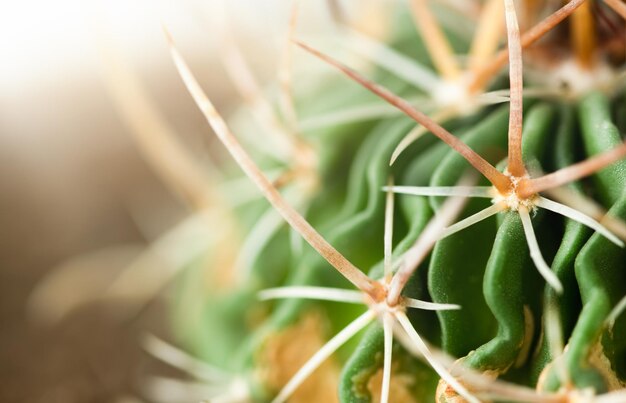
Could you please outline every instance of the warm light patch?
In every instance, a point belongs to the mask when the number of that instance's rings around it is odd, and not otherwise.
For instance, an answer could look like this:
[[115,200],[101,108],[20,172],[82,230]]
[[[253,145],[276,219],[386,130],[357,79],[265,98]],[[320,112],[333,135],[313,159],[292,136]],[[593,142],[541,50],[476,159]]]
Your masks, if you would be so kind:
[[[320,312],[307,312],[299,322],[271,336],[265,345],[259,359],[260,377],[265,385],[274,390],[280,390],[292,377],[326,342],[324,338],[324,323]],[[338,388],[339,370],[336,361],[331,357],[306,379],[294,392],[288,402],[293,403],[321,402],[328,403],[338,402],[337,392]]]
[[453,389],[455,388],[450,387],[444,380],[440,380],[435,394],[436,401],[442,403],[465,403],[468,402]]
[[[412,378],[409,374],[405,374],[398,372],[396,366],[393,366],[389,390],[389,401],[394,402],[419,403],[414,399],[412,388],[415,386]],[[367,389],[371,397],[372,402],[377,403],[381,401],[381,387],[383,376],[383,369],[381,368],[369,378],[367,385]]]
[[[462,396],[457,393],[455,389],[448,384],[444,379],[440,379],[438,383],[437,388],[435,394],[435,401],[438,403],[467,403],[467,400]],[[491,382],[491,380],[496,380],[501,373],[506,371],[506,369],[501,371],[485,371],[481,373],[480,377],[484,380]],[[473,389],[467,388],[471,391]],[[457,363],[461,361],[459,360]]]
[[608,386],[609,391],[613,391],[622,390],[626,385],[618,378],[611,365],[610,361],[604,352],[604,349],[601,342],[599,341],[593,345],[589,352],[588,361],[590,365],[601,373]]
[[527,362],[533,341],[533,337],[535,328],[535,324],[533,314],[529,306],[524,304],[524,321],[525,325],[524,338],[522,342],[519,354],[517,359],[513,367],[518,368],[522,366]]

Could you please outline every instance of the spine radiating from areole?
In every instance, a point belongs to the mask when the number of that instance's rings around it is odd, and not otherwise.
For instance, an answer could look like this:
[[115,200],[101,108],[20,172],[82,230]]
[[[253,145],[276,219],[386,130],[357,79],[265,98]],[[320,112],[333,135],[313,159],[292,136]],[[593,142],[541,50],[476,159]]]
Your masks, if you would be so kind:
[[[176,279],[172,329],[181,344],[214,372],[204,378],[208,401],[225,402],[463,402],[508,401],[564,402],[584,398],[591,402],[621,402],[626,393],[626,254],[623,247],[626,233],[626,52],[622,6],[614,1],[521,2],[412,0],[393,4],[394,12],[380,38],[363,32],[363,24],[344,12],[340,1],[328,1],[338,18],[331,43],[300,37],[298,22],[308,17],[294,6],[285,34],[286,49],[277,63],[277,84],[266,90],[255,81],[250,61],[232,38],[224,42],[227,67],[243,95],[242,108],[252,110],[246,125],[232,125],[211,102],[211,88],[198,83],[197,72],[167,34],[174,62],[187,89],[208,121],[207,136],[215,135],[234,159],[228,173],[238,180],[247,176],[260,191],[259,197],[228,208],[244,238],[245,259],[232,259],[240,264],[219,267],[211,250]],[[301,92],[298,87],[310,72],[297,68],[302,64],[319,66],[316,88]],[[201,280],[221,272],[236,273],[237,281],[226,286]],[[156,353],[167,348],[152,339],[150,346]],[[258,133],[238,132],[235,127],[254,128]],[[410,72],[419,72],[420,79],[406,80]],[[422,77],[433,77],[426,86]]]

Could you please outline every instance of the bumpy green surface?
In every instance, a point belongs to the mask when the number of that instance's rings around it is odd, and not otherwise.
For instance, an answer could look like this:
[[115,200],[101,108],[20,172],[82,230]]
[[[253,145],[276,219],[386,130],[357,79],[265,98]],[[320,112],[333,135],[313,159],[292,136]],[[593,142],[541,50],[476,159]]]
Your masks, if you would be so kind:
[[[566,288],[561,297],[544,284],[530,258],[519,215],[513,212],[502,213],[438,242],[428,260],[422,265],[404,294],[411,297],[461,305],[461,311],[434,312],[410,312],[410,318],[418,332],[434,344],[478,371],[489,371],[515,382],[534,387],[542,376],[546,390],[559,389],[559,379],[549,366],[552,360],[544,332],[545,303],[557,304],[568,348],[564,358],[574,388],[592,387],[598,392],[606,391],[613,377],[626,382],[626,315],[622,315],[611,329],[606,327],[606,318],[619,299],[626,294],[626,256],[624,251],[580,224],[544,210],[532,218],[543,254]],[[189,269],[180,281],[174,312],[174,327],[183,342],[204,359],[249,379],[259,402],[270,398],[276,390],[268,390],[256,373],[257,359],[270,337],[297,322],[312,309],[321,310],[327,320],[326,335],[335,334],[365,310],[363,306],[292,299],[260,303],[255,294],[263,288],[285,285],[310,285],[349,288],[349,284],[306,244],[300,254],[292,251],[288,229],[275,232],[251,267],[249,279],[235,290],[212,290],[199,286],[207,261]],[[376,277],[382,274],[384,194],[381,190],[391,174],[400,185],[454,185],[469,165],[458,155],[429,135],[412,144],[393,167],[389,167],[390,156],[400,139],[415,126],[410,120],[400,117],[345,126],[306,135],[320,152],[320,191],[312,197],[307,218],[339,251],[360,268]],[[626,103],[622,98],[595,92],[573,102],[527,100],[525,107],[523,156],[531,171],[552,171],[611,148],[623,141],[616,124],[624,126]],[[340,351],[341,370],[339,395],[342,402],[370,402],[366,380],[382,367],[382,330],[376,322]],[[494,164],[506,153],[508,106],[483,109],[472,116],[445,124],[450,130]],[[443,200],[436,198],[397,196],[394,255],[399,256],[411,246]],[[615,216],[626,220],[626,161],[621,161],[592,177],[568,186],[573,190],[596,198]],[[397,372],[414,377],[411,392],[418,402],[433,402],[438,376],[426,365],[396,345],[394,352]],[[321,100],[309,108],[315,112],[355,104],[361,101],[364,93],[349,85],[344,88],[325,90]],[[603,373],[591,365],[591,350],[602,352],[608,365]],[[461,215],[466,216],[490,205],[485,198],[471,201]],[[255,212],[242,226],[250,226],[268,206],[263,200],[252,205]]]

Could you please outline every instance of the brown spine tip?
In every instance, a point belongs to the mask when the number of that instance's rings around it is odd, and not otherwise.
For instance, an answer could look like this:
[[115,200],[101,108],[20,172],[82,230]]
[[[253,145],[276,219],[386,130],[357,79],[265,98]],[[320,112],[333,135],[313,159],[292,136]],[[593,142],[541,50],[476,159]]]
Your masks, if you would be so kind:
[[498,189],[504,191],[510,187],[510,182],[509,178],[498,170],[458,138],[439,125],[432,119],[412,106],[409,102],[382,86],[369,80],[353,70],[327,55],[302,42],[296,41],[295,43],[308,52],[319,58],[323,61],[336,68],[351,79],[398,109],[421,125],[425,127],[432,133],[443,141],[462,156],[476,169],[482,174]]
[[581,67],[588,69],[593,68],[595,59],[595,51],[597,47],[596,29],[594,19],[591,2],[587,2],[572,14],[572,22],[570,26],[570,32],[573,50],[576,58]]
[[522,158],[522,133],[523,111],[523,79],[522,50],[520,40],[520,35],[515,8],[513,0],[505,0],[505,11],[507,30],[509,55],[510,95],[510,110],[508,136],[508,172],[515,177],[522,177],[526,175],[526,170]]
[[376,282],[372,280],[354,265],[328,242],[292,205],[288,203],[260,169],[241,145],[202,88],[173,42],[169,36],[170,52],[176,67],[187,89],[219,139],[243,171],[260,190],[266,198],[291,227],[295,229],[325,260],[360,290],[369,294],[376,291]]
[[538,178],[522,181],[518,186],[518,195],[523,198],[529,197],[534,194],[560,186],[593,174],[626,157],[626,141],[619,146],[607,151],[589,158],[583,161]]
[[[587,1],[585,0],[572,0],[529,30],[521,36],[521,44],[522,48],[526,48],[534,43],[555,27],[571,14],[579,7]],[[478,71],[469,87],[470,93],[477,93],[483,90],[488,83],[490,79],[494,77],[502,67],[506,64],[508,56],[508,49],[503,49],[495,56],[491,62],[487,63]]]
[[421,33],[427,49],[437,70],[446,81],[452,81],[456,79],[460,76],[460,70],[456,61],[453,50],[437,21],[428,7],[426,0],[410,0],[411,11],[416,27]]
[[622,0],[604,0],[604,3],[608,5],[612,10],[618,14],[624,19],[626,20],[626,3]]

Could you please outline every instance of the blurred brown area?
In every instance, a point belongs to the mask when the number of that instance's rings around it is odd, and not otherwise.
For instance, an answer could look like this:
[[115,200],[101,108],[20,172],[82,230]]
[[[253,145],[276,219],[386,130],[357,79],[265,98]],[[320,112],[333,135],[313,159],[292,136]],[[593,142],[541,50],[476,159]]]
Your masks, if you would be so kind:
[[[128,62],[142,79],[142,83],[189,150],[199,158],[224,154],[222,147],[212,148],[208,126],[186,92],[170,60],[160,24],[165,20],[183,53],[220,110],[227,114],[239,101],[217,59],[210,28],[200,2],[93,0],[102,8],[81,13],[81,7],[93,3],[76,0],[49,2],[26,0],[4,9],[0,16],[0,145],[0,403],[142,402],[141,383],[148,373],[173,373],[142,350],[139,340],[147,331],[168,339],[167,306],[159,297],[137,315],[121,320],[109,306],[95,303],[78,309],[52,325],[35,321],[28,308],[30,293],[56,266],[70,258],[118,245],[145,245],[189,212],[163,185],[143,158],[109,97],[100,74],[102,68],[92,31],[95,19],[106,26]],[[264,1],[263,7],[252,7],[253,0],[233,2],[238,20],[234,26],[241,46],[262,80],[275,78],[274,64],[279,35],[284,35],[290,8],[281,0]],[[317,7],[318,14],[304,13],[309,30],[320,30],[320,20],[328,21],[325,7]]]
[[[165,324],[146,315],[134,321],[121,323],[102,306],[87,307],[52,327],[29,321],[26,303],[33,286],[55,265],[68,257],[114,244],[145,242],[129,214],[129,203],[137,189],[148,189],[162,200],[174,203],[141,159],[95,76],[78,77],[71,88],[59,83],[22,94],[2,109],[1,135],[4,141],[0,150],[0,226],[0,402],[83,402],[112,401],[124,393],[133,391],[138,375],[149,360],[139,348],[138,335],[147,330],[161,333]],[[156,306],[150,311],[158,311],[161,307]]]
[[[161,366],[141,349],[139,339],[147,331],[167,338],[167,322],[164,303],[154,302],[138,316],[122,321],[104,305],[86,306],[53,325],[35,323],[27,310],[29,296],[33,289],[55,265],[71,257],[113,245],[146,243],[145,236],[136,225],[131,213],[135,207],[168,211],[154,227],[164,229],[172,225],[172,218],[185,213],[184,208],[162,185],[142,158],[111,102],[96,69],[58,71],[41,65],[42,77],[21,77],[28,84],[16,89],[3,91],[0,97],[0,295],[0,402],[105,402],[119,401],[126,396],[141,396],[139,385],[145,375]],[[152,58],[137,66],[146,85],[190,148],[199,148],[198,154],[206,153],[207,141],[202,139],[208,132],[203,119],[182,86],[172,66],[160,35]],[[192,59],[198,69],[214,72],[208,79],[224,82],[205,62]],[[222,85],[211,88],[219,99],[226,91]]]

